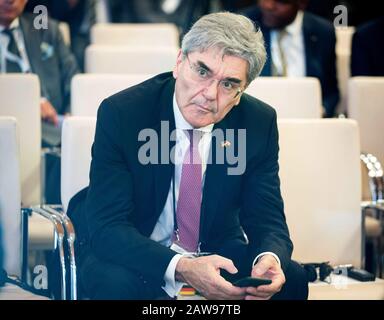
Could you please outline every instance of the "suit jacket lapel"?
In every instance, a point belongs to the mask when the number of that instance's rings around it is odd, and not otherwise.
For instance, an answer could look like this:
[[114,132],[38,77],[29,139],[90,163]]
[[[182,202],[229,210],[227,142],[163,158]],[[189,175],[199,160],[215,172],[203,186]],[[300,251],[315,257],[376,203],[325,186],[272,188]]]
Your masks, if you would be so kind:
[[[153,166],[153,177],[155,185],[155,195],[156,213],[157,217],[160,216],[165,204],[174,170],[174,165],[170,158],[168,163],[162,163],[161,157],[165,155],[169,157],[170,151],[175,145],[175,141],[170,141],[170,135],[173,130],[175,130],[175,121],[173,111],[173,97],[175,80],[171,80],[165,87],[159,100],[160,116],[159,121],[155,124],[154,128],[158,134],[159,140],[158,139],[159,144],[158,148],[159,152],[159,164]],[[163,121],[163,125],[161,125],[161,121]],[[165,127],[168,126],[169,130]]]
[[46,85],[45,84],[45,80],[46,68],[44,68],[41,49],[40,47],[44,39],[42,39],[42,32],[34,28],[33,21],[30,17],[22,15],[20,18],[20,25],[22,29],[24,37],[25,46],[32,73],[39,75],[40,79],[40,88],[42,96],[51,99]]
[[[211,146],[212,160],[207,166],[205,177],[205,179],[201,209],[200,228],[200,240],[203,244],[206,241],[205,237],[212,224],[217,211],[217,206],[222,196],[222,190],[228,166],[227,164],[226,149],[223,150],[222,143],[225,141],[219,141],[222,139],[214,139],[213,136]],[[215,125],[212,132],[214,137],[215,130],[221,130],[224,134],[224,139],[228,139],[225,135],[225,130],[227,127],[227,120],[225,119]],[[224,163],[215,164],[217,157],[216,158],[217,151],[224,151]],[[229,142],[233,145],[233,141]]]
[[20,17],[20,26],[22,30],[24,37],[25,46],[27,53],[30,65],[33,73],[38,73],[42,68],[41,52],[40,48],[41,40],[41,36],[39,31],[33,27],[33,21],[26,16],[22,15]]

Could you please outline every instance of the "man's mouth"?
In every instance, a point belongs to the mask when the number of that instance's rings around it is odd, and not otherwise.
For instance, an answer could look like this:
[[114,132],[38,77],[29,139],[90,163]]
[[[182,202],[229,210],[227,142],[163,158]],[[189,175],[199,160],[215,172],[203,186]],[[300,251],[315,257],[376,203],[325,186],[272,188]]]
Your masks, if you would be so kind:
[[208,106],[200,105],[202,104],[195,103],[195,104],[198,108],[199,109],[203,111],[203,112],[210,113],[214,112],[212,107]]

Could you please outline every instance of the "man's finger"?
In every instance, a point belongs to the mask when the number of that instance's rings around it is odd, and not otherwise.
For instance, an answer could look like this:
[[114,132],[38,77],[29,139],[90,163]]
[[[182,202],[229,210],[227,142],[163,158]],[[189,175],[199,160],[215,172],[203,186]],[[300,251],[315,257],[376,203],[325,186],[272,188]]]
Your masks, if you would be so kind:
[[270,260],[266,259],[261,259],[252,269],[251,275],[254,277],[259,277],[263,275],[269,271],[272,266],[272,264]]
[[232,274],[234,274],[238,272],[238,270],[233,263],[232,260],[222,257],[218,255],[215,255],[211,257],[214,259],[214,263],[215,267],[223,269],[227,271]]

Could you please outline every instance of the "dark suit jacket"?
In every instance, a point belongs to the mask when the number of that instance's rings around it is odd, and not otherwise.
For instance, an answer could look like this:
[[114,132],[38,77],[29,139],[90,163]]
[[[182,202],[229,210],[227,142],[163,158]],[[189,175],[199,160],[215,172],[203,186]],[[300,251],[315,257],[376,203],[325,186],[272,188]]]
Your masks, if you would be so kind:
[[[161,139],[160,121],[169,121],[170,131],[175,128],[172,103],[175,83],[171,73],[164,73],[139,85],[125,90],[105,100],[99,108],[95,138],[93,146],[89,189],[81,192],[87,194],[84,209],[74,213],[74,202],[82,203],[75,198],[71,201],[69,211],[82,242],[87,241],[84,233],[89,232],[90,242],[89,250],[100,259],[123,266],[138,273],[160,285],[167,267],[175,252],[149,238],[164,207],[174,170],[174,164],[142,165],[138,160],[138,152],[144,142],[138,142],[138,134],[143,129],[150,128],[156,131]],[[288,232],[279,188],[278,167],[278,136],[275,111],[261,101],[244,94],[239,105],[233,109],[223,120],[215,125],[214,129],[246,129],[246,172],[242,175],[227,175],[228,163],[207,165],[201,210],[200,238],[202,251],[215,252],[234,259],[236,265],[245,264],[250,272],[253,259],[261,252],[272,251],[278,255],[284,268],[290,259],[292,247]],[[248,237],[250,244],[246,246],[240,226],[242,226]],[[220,148],[222,141],[213,140],[211,145]],[[231,142],[231,148],[237,148],[236,137]],[[246,252],[247,259],[240,254]],[[170,149],[175,145],[171,141]]]
[[359,27],[353,35],[352,44],[351,69],[351,76],[384,76],[384,33],[384,16],[383,18],[367,23]]
[[[27,13],[20,16],[20,24],[24,37],[27,54],[31,65],[32,73],[37,74],[40,80],[42,95],[50,101],[59,114],[63,114],[69,112],[70,100],[70,86],[72,77],[78,72],[77,64],[75,59],[69,49],[64,43],[56,22],[50,19],[48,23],[48,29],[36,29],[33,24],[36,17],[37,16]],[[50,54],[50,47],[54,50]]]
[[[326,112],[326,116],[330,117],[334,115],[335,109],[339,100],[339,92],[337,83],[336,64],[335,46],[336,40],[335,31],[333,25],[326,20],[310,13],[304,11],[303,22],[303,31],[305,51],[305,56],[306,76],[314,77],[318,78],[321,84],[323,103]],[[244,14],[254,21],[260,27],[263,32],[268,58],[265,66],[262,71],[261,76],[271,76],[272,70],[271,56],[270,29],[265,26],[261,23],[261,11],[256,7],[244,11]]]

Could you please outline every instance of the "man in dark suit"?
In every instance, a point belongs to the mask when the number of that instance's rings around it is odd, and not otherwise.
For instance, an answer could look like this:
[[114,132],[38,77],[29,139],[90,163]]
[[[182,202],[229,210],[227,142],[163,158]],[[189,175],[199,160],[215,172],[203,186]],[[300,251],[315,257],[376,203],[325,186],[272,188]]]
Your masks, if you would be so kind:
[[307,12],[303,12],[307,4],[307,0],[260,0],[257,6],[250,8],[243,13],[253,20],[262,30],[264,34],[268,58],[265,66],[260,76],[306,76],[315,77],[319,79],[322,91],[324,111],[324,116],[329,117],[334,116],[336,106],[339,99],[339,93],[337,84],[335,46],[336,40],[334,27],[331,23],[322,18]]
[[70,85],[72,77],[78,72],[76,61],[69,49],[64,43],[56,22],[49,19],[47,29],[42,28],[38,29],[34,24],[37,16],[32,14],[23,13],[27,0],[16,0],[12,1],[0,0],[0,32],[2,49],[8,57],[2,67],[2,72],[20,72],[37,74],[40,80],[41,92],[41,116],[44,121],[57,125],[58,123],[58,115],[63,115],[69,112],[70,96]]
[[358,27],[354,33],[352,41],[351,64],[351,76],[384,76],[384,62],[383,58],[384,54],[384,16],[382,18],[366,23]]
[[[86,294],[94,299],[151,299],[167,294],[172,297],[178,293],[183,283],[191,285],[208,299],[306,299],[308,291],[306,276],[302,268],[291,260],[292,245],[286,223],[279,186],[278,167],[278,136],[275,110],[264,103],[243,93],[247,86],[259,73],[264,63],[266,55],[261,32],[256,32],[253,23],[244,16],[227,13],[218,13],[205,16],[198,20],[184,38],[173,73],[164,73],[104,100],[99,109],[92,155],[89,188],[83,190],[71,200],[68,211],[74,222],[78,237],[79,280]],[[245,276],[270,278],[273,282],[267,286],[239,288],[227,281]]]

